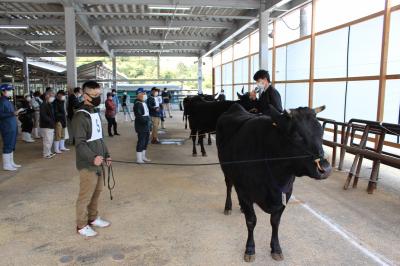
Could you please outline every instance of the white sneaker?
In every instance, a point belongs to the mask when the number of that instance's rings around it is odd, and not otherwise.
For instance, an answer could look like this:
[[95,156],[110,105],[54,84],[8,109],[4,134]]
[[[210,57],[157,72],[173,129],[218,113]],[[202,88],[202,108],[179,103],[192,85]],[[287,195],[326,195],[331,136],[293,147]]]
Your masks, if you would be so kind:
[[56,155],[52,153],[53,154],[44,155],[43,158],[48,159],[50,159],[54,157]]
[[112,224],[109,222],[104,220],[99,217],[98,216],[95,220],[90,223],[90,225],[101,228],[104,228],[109,226]]
[[97,235],[98,233],[92,229],[89,225],[87,225],[81,229],[76,232],[82,236],[89,237],[93,237]]

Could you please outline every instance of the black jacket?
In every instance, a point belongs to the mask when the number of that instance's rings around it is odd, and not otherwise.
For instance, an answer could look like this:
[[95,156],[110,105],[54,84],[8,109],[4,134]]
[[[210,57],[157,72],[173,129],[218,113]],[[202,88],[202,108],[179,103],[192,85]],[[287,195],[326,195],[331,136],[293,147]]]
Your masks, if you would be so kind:
[[71,120],[72,120],[73,116],[75,112],[81,105],[81,104],[75,94],[71,94],[68,99],[68,107],[67,105],[68,119]]
[[149,109],[150,116],[153,117],[160,117],[159,107],[157,107],[156,102],[156,101],[155,97],[151,96],[147,99],[147,105]]
[[143,115],[145,111],[143,105],[144,103],[138,100],[136,100],[134,104],[133,111],[134,111],[135,119],[135,128],[136,132],[140,133],[145,132],[150,132],[150,117],[148,116],[143,116]]
[[48,103],[49,102],[44,102],[40,107],[40,128],[54,129],[55,127],[55,119],[54,112],[52,104]]
[[168,104],[166,103],[170,103],[171,97],[172,99],[171,93],[167,91],[163,91],[161,97],[162,95],[163,101],[163,103]]
[[23,132],[31,132],[33,127],[33,122],[34,116],[33,118],[34,111],[31,105],[26,101],[24,101],[21,107],[26,109],[20,113],[18,118],[21,122],[21,128]]
[[279,93],[275,88],[270,85],[265,91],[263,91],[259,99],[259,106],[258,110],[263,113],[268,115],[269,111],[269,104],[270,104],[276,108],[279,112],[283,112],[282,102],[281,101],[281,97]]
[[55,122],[59,122],[61,123],[63,128],[67,127],[66,126],[66,115],[65,110],[64,101],[59,101],[61,100],[56,99],[53,104],[54,110]]

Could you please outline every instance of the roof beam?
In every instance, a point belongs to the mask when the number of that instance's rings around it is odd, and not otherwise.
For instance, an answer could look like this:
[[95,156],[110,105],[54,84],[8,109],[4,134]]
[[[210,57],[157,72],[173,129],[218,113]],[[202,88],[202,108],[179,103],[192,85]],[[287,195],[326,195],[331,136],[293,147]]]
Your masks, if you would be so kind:
[[208,20],[178,20],[170,21],[172,20],[154,19],[129,19],[124,18],[120,19],[91,19],[91,25],[104,26],[123,26],[130,27],[128,26],[141,27],[185,27],[208,28],[231,28],[235,26],[235,24],[231,22],[223,22]]
[[[228,8],[241,9],[258,9],[260,6],[260,0],[245,0],[247,1],[239,0],[183,0],[179,0],[179,6],[183,6],[202,7],[206,6],[209,7]],[[75,0],[74,2],[77,4],[119,4],[142,5],[173,5],[175,1],[171,0]],[[34,3],[46,3],[44,4],[53,3],[59,3],[59,0],[13,0],[13,2]]]
[[8,56],[21,58],[21,60],[24,56],[24,54],[20,51],[12,49],[11,49],[8,47],[4,47],[0,46],[0,53],[3,54],[4,54]]
[[42,19],[0,19],[0,24],[3,25],[19,25],[38,26],[50,26],[48,25],[55,26],[63,26],[64,28],[64,19],[44,19],[40,18]]
[[[99,45],[108,55],[109,57],[113,57],[113,54],[108,47],[107,41],[103,40],[101,36],[97,27],[91,27],[88,17],[86,15],[82,15],[76,14],[76,19],[78,23],[85,32],[91,37],[93,41]],[[71,6],[74,8],[75,12],[79,12],[82,11],[82,8],[72,0],[62,0],[64,6]]]
[[[159,53],[160,52],[129,52],[131,53],[125,52],[116,52],[115,51],[114,56],[152,56],[156,57]],[[192,52],[186,52],[182,53],[176,52],[168,52],[161,53],[161,56],[174,57],[199,57],[200,54],[197,52]],[[82,57],[99,57],[107,56],[109,55],[104,52],[98,53],[86,53],[77,51],[77,56]],[[26,54],[26,56],[33,57],[61,57],[61,55],[60,54],[52,53],[39,53],[35,54]]]
[[[28,35],[26,34],[16,35],[21,38],[15,38],[7,34],[0,33],[0,40],[8,43],[17,45],[20,44],[24,44],[24,40],[30,41],[37,40],[50,40],[56,42],[65,42],[65,35]],[[139,35],[103,35],[103,39],[109,41],[109,43],[112,41],[159,41],[165,39],[164,35],[158,34],[148,34],[144,35],[143,34]],[[170,41],[205,42],[212,42],[217,41],[217,37],[203,36],[190,36],[183,34],[178,34],[176,35],[172,34],[168,34],[166,40]],[[77,38],[77,42],[89,42],[93,40],[90,37],[86,35],[78,35]]]

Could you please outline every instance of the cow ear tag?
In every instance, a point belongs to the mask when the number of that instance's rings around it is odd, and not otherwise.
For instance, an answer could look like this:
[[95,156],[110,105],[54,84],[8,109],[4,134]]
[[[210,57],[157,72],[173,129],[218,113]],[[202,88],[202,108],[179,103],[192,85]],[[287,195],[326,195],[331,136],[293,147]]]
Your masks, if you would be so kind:
[[282,203],[285,207],[287,204],[286,197],[286,193],[283,193],[282,191]]
[[271,124],[275,127],[277,127],[277,124],[274,122]]

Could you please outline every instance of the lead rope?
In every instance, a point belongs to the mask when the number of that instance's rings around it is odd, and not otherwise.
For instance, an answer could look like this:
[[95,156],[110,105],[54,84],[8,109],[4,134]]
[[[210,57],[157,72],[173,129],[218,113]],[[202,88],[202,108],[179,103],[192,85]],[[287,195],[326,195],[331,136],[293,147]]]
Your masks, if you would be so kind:
[[[108,169],[107,170],[107,185],[109,192],[110,196],[110,200],[113,200],[112,191],[115,187],[116,182],[115,181],[112,165],[108,166],[106,165]],[[104,167],[104,164],[102,164],[102,169],[103,183],[105,187],[106,185],[106,175]],[[112,184],[111,186],[111,182],[112,180]]]

